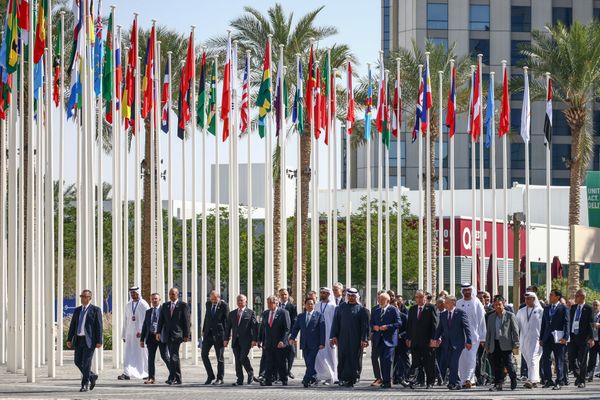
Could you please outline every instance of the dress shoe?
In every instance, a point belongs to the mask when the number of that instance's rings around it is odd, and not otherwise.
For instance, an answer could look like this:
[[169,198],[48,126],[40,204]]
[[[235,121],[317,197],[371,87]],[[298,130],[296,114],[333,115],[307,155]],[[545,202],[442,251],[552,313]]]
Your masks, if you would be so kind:
[[382,380],[381,379],[377,379],[373,381],[370,386],[374,387],[379,386],[382,384]]
[[451,390],[461,390],[461,386],[459,385],[450,385],[449,388]]
[[431,389],[432,387],[433,389],[433,385],[431,384],[427,384],[426,387],[427,390]]
[[254,376],[253,374],[249,374],[247,379],[247,383],[248,385],[252,384],[252,383],[254,380]]
[[204,384],[205,385],[209,385],[213,382],[214,378],[209,378],[211,377],[207,378]]
[[217,379],[211,384],[214,385],[223,385],[224,383],[222,379]]
[[260,386],[272,386],[272,383],[271,382],[263,381],[261,383],[260,381]]
[[310,384],[309,382],[305,381],[303,383],[303,387],[306,388],[308,388]]
[[286,380],[287,381],[282,381],[282,386],[288,386],[288,381]]
[[81,387],[79,391],[80,392],[86,392],[88,391],[88,387],[85,385]]
[[233,383],[232,382],[232,386],[243,386],[243,381],[238,381]]
[[354,383],[350,382],[346,382],[344,385],[344,387],[348,388],[352,388],[354,387]]
[[173,381],[172,385],[181,385],[182,383],[182,381],[180,380],[176,380],[174,381]]
[[502,385],[494,385],[488,389],[490,390],[488,391],[501,391],[503,390]]
[[470,389],[472,387],[472,383],[470,381],[466,381],[462,387],[462,388],[466,389]]
[[155,379],[154,378],[150,378],[143,383],[145,384],[153,384],[155,383]]
[[517,380],[515,379],[511,379],[511,386],[510,384],[511,390],[515,390],[517,386]]
[[524,388],[531,389],[532,389],[534,384],[529,381],[528,381],[524,383]]
[[553,386],[552,390],[561,390],[561,385],[559,384],[555,384],[557,385]]
[[288,374],[289,379],[295,379],[295,375],[290,371]]
[[[259,375],[258,377],[257,377],[253,375],[252,377],[253,381],[257,383],[261,383],[264,379],[263,377]],[[249,378],[250,380],[250,377]]]
[[554,386],[553,382],[549,381],[547,381],[543,386],[543,388],[549,388],[554,387]]
[[391,387],[392,387],[390,383],[382,383],[380,387],[383,389],[391,389]]
[[443,383],[441,378],[438,378],[437,381],[437,386],[442,386]]
[[577,386],[578,388],[582,389],[586,387],[586,384],[584,382],[580,382]]
[[172,385],[173,383],[174,382],[170,379],[168,379],[168,380],[164,382],[168,385]]
[[120,380],[130,380],[130,377],[124,374],[120,374],[122,375],[119,375],[117,379]]
[[398,383],[403,387],[405,388],[409,386],[409,383],[404,380],[400,380]]
[[98,380],[98,375],[94,374],[93,373],[90,377],[90,382],[89,389],[90,391],[94,389],[96,384],[97,378]]
[[594,375],[596,378],[600,378],[600,373],[598,373]]

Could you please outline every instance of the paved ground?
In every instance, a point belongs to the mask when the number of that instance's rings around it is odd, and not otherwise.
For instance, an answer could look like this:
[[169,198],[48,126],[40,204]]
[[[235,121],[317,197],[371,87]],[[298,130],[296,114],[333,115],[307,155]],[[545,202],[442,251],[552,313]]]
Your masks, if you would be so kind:
[[[79,373],[72,363],[72,355],[67,351],[64,367],[57,367],[57,377],[53,379],[46,377],[47,371],[45,367],[38,369],[37,384],[28,384],[22,374],[7,374],[4,367],[0,367],[0,398],[40,399],[158,399],[173,398],[177,400],[190,399],[223,399],[240,400],[285,398],[286,399],[377,399],[400,398],[455,399],[473,398],[482,399],[519,399],[523,400],[538,399],[600,399],[600,380],[590,384],[584,389],[577,389],[572,386],[566,387],[559,392],[546,389],[527,390],[520,387],[517,391],[489,392],[487,388],[476,388],[453,393],[441,387],[436,387],[432,390],[395,388],[390,390],[372,389],[369,384],[373,375],[370,365],[370,358],[366,357],[364,361],[363,381],[353,389],[343,389],[336,387],[303,388],[299,378],[292,380],[287,388],[277,386],[266,388],[255,384],[241,388],[229,386],[235,381],[234,370],[231,360],[227,359],[225,385],[218,388],[202,385],[206,377],[203,366],[193,366],[190,360],[185,360],[182,366],[184,382],[182,386],[172,387],[162,384],[150,386],[144,385],[139,381],[117,381],[116,378],[121,372],[111,368],[110,352],[106,352],[106,367],[100,374],[97,387],[90,393],[78,393],[80,377]],[[166,379],[166,369],[161,365],[156,372],[160,381]],[[301,361],[297,361],[293,371],[299,376],[304,369]],[[257,366],[259,361],[255,358],[252,365]]]

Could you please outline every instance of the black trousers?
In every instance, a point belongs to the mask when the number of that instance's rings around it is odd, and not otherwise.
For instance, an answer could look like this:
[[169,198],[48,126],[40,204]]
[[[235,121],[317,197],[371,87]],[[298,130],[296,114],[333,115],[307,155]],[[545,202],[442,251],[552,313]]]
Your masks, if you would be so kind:
[[235,365],[237,380],[239,382],[244,382],[244,376],[242,367],[245,369],[248,375],[253,375],[254,373],[250,360],[248,356],[251,347],[246,345],[241,346],[238,340],[232,347],[233,352],[235,359]]
[[222,380],[224,376],[224,349],[222,340],[215,340],[213,336],[209,333],[208,335],[203,338],[201,354],[202,360],[209,379],[215,379],[215,375],[212,366],[210,362],[209,355],[210,350],[214,345],[217,361],[217,373],[216,378]]
[[572,371],[575,378],[575,384],[585,383],[587,369],[588,345],[587,341],[569,341],[567,349],[568,355],[569,369]]
[[296,347],[294,346],[288,346],[287,348],[288,350],[286,358],[287,364],[287,368],[288,374],[290,373],[293,366],[294,361],[296,357]]
[[592,378],[596,367],[598,354],[600,354],[600,343],[599,341],[595,341],[593,347],[589,349],[589,355],[588,360],[587,373],[592,375]]
[[399,339],[398,344],[395,349],[394,359],[393,374],[393,379],[399,381],[406,380],[406,378],[410,368],[410,365],[408,353],[408,349],[404,339]]
[[81,385],[82,387],[88,385],[91,377],[95,374],[91,372],[91,364],[95,349],[96,347],[88,348],[86,344],[85,337],[84,336],[77,338],[76,343],[74,358],[74,362],[82,374]]
[[498,385],[502,384],[505,378],[504,369],[506,369],[511,380],[516,380],[516,372],[514,364],[513,365],[512,351],[510,350],[507,351],[501,350],[500,346],[499,341],[495,341],[494,351],[491,355],[491,359],[490,360],[493,367],[494,379],[494,383]]
[[287,382],[288,378],[287,372],[287,348],[280,349],[278,348],[267,348],[263,347],[263,351],[265,355],[265,382],[270,383],[273,381],[274,374],[275,375],[279,376],[282,382]]
[[173,381],[181,381],[181,373],[179,353],[179,349],[183,339],[174,339],[167,342],[168,354],[168,363],[169,375],[168,380]]
[[166,343],[158,342],[151,334],[148,339],[146,344],[148,352],[148,377],[154,379],[155,377],[155,368],[156,352],[158,348],[160,355],[160,357],[168,368],[169,362],[169,357]]
[[410,373],[411,379],[414,381],[413,377],[418,369],[419,368],[423,368],[425,372],[426,376],[426,383],[433,385],[435,382],[436,377],[435,372],[435,365],[433,352],[432,348],[424,346],[411,346],[412,362]]

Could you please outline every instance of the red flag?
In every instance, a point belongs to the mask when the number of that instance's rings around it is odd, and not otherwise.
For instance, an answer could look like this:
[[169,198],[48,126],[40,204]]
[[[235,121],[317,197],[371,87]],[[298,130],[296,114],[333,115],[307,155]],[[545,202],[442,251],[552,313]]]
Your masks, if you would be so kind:
[[180,78],[181,117],[180,124],[181,126],[185,127],[191,118],[191,113],[189,103],[189,97],[188,93],[190,89],[191,81],[194,71],[194,41],[193,32],[191,32],[189,39],[185,65],[182,70],[182,74]]
[[18,11],[19,28],[28,31],[29,29],[29,1],[27,0],[20,0]]
[[132,127],[132,134],[136,134],[135,123],[136,119],[134,115],[135,99],[135,71],[137,67],[137,48],[138,44],[137,31],[137,20],[134,19],[132,27],[130,44],[131,43],[128,53],[128,60],[125,81],[125,85],[122,98],[124,103],[123,114],[125,121],[125,128]]
[[231,108],[232,101],[231,96],[231,37],[229,34],[228,39],[226,55],[226,59],[224,69],[223,86],[222,93],[221,114],[221,118],[223,122],[223,141],[227,140],[229,136],[229,119]]
[[241,100],[240,117],[240,132],[242,133],[246,132],[248,126],[249,118],[249,67],[249,58],[247,58],[245,64],[243,79],[242,96]]
[[507,72],[506,68],[504,68],[501,107],[499,127],[499,136],[501,137],[505,134],[509,132],[510,128],[510,101],[508,87],[508,81]]
[[155,35],[155,28],[153,25],[150,35],[146,52],[146,60],[145,73],[142,84],[143,98],[143,104],[141,112],[142,118],[145,118],[153,107],[154,93],[153,94],[154,76],[154,57]]
[[[321,90],[320,85],[315,82],[314,106],[314,113],[313,117],[314,123],[314,130],[315,138],[318,139],[320,138],[321,130],[321,126],[322,120],[320,103],[321,105]],[[316,76],[319,77],[319,70],[317,67],[316,72]]]
[[453,137],[455,133],[456,115],[456,67],[454,64],[451,74],[451,89],[449,93],[447,106],[446,125],[449,129],[449,137]]
[[391,113],[392,113],[392,134],[396,137],[398,137],[401,124],[402,124],[402,113],[401,109],[402,105],[401,93],[400,80],[397,78],[394,90],[394,94]]
[[472,110],[472,122],[470,126],[471,130],[470,134],[475,142],[477,141],[480,135],[481,129],[481,94],[479,89],[481,76],[481,70],[479,64],[475,76],[473,95]]
[[347,100],[348,104],[347,109],[347,114],[346,118],[347,124],[347,131],[350,136],[352,133],[352,129],[355,119],[355,108],[354,95],[352,83],[352,68],[350,62],[348,63],[347,82],[347,92],[348,90]]
[[308,118],[309,122],[312,119],[314,111],[313,108],[313,100],[315,85],[315,74],[313,70],[314,69],[313,50],[312,45],[311,47],[308,68],[308,76],[306,86],[306,94],[305,96],[306,108],[308,112]]
[[379,133],[381,134],[383,130],[383,125],[385,117],[385,101],[386,97],[385,88],[385,73],[382,68],[380,72],[380,76],[378,94],[378,107],[376,119],[377,128]]

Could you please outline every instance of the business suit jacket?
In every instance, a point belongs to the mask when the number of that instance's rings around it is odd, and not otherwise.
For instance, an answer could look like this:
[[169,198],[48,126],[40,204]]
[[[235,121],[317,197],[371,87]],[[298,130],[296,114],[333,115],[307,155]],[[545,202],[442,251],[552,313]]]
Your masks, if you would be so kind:
[[171,341],[182,341],[184,337],[190,337],[190,316],[186,302],[178,301],[176,302],[172,317],[170,313],[171,301],[162,304],[157,328],[157,332],[160,332],[162,344]]
[[312,350],[317,349],[321,346],[325,346],[326,340],[326,330],[324,316],[318,311],[314,310],[307,326],[306,319],[307,312],[301,313],[297,318],[291,332],[290,338],[295,340],[299,332],[301,333],[300,342],[300,349],[305,350]]
[[418,306],[416,305],[412,306],[408,311],[408,316],[406,334],[406,339],[411,341],[411,347],[429,347],[430,341],[434,336],[439,324],[439,317],[437,311],[433,305],[429,304],[424,304],[422,312],[421,319],[418,321]]
[[[97,343],[103,344],[103,328],[102,313],[100,308],[92,304],[89,304],[87,313],[86,313],[84,325],[86,347],[94,349]],[[77,345],[78,333],[77,331],[79,318],[82,310],[82,306],[78,306],[75,310],[70,323],[67,339],[67,341],[71,341],[75,346]]]
[[564,304],[557,303],[554,316],[549,315],[552,305],[548,305],[544,308],[540,333],[540,340],[545,344],[554,343],[553,331],[563,331],[563,338],[568,341],[570,336],[569,326],[570,327],[568,310]]
[[290,319],[291,325],[293,327],[296,321],[298,314],[297,306],[293,304],[288,300],[284,307],[279,306],[281,307],[278,308],[283,308],[288,311]]
[[284,346],[288,346],[288,340],[291,328],[291,324],[289,314],[286,310],[278,307],[275,311],[275,314],[273,319],[272,326],[269,326],[269,318],[270,310],[265,310],[262,315],[261,325],[259,331],[259,341],[263,348],[267,348],[276,349],[279,342],[283,342]]
[[468,319],[466,313],[462,310],[455,307],[452,313],[451,325],[449,322],[449,311],[442,313],[434,338],[438,341],[441,337],[445,345],[453,349],[463,348],[466,343],[471,343],[471,335],[468,323]]
[[226,328],[225,340],[232,340],[232,347],[239,343],[240,347],[251,347],[251,341],[258,341],[258,324],[255,312],[252,310],[246,307],[242,313],[239,323],[239,325],[237,320],[238,308],[229,312]]
[[[152,313],[154,309],[152,306],[146,311],[145,316],[142,328],[141,334],[140,341],[146,343],[146,344],[155,342],[155,336],[151,333],[152,329]],[[160,319],[161,307],[158,307],[158,319]],[[158,322],[157,325],[158,328]]]
[[573,321],[574,323],[577,305],[573,305],[570,310],[569,330],[570,336],[570,340],[579,344],[584,343],[593,338],[593,331],[591,325],[593,321],[593,310],[591,306],[587,304],[583,304],[580,317],[579,324],[579,329],[578,334],[572,333]]
[[[495,348],[495,341],[498,340],[501,351],[509,351],[519,346],[519,330],[515,315],[510,312],[506,311],[499,317],[496,312],[489,315],[487,321],[486,345],[488,348],[490,353],[494,352]],[[501,317],[500,336],[497,338],[496,325],[496,320]]]
[[[374,347],[376,347],[383,341],[384,345],[390,347],[395,347],[398,343],[398,331],[401,322],[399,310],[393,306],[388,306],[382,315],[381,305],[377,305],[372,309],[370,323],[372,335],[371,339]],[[374,331],[373,326],[382,326],[387,325],[387,330],[383,331]]]
[[213,304],[209,301],[205,304],[205,317],[202,332],[204,340],[210,334],[215,342],[222,342],[225,340],[227,327],[227,322],[229,314],[229,308],[226,302],[221,300],[217,303],[214,317],[212,314],[212,308]]

